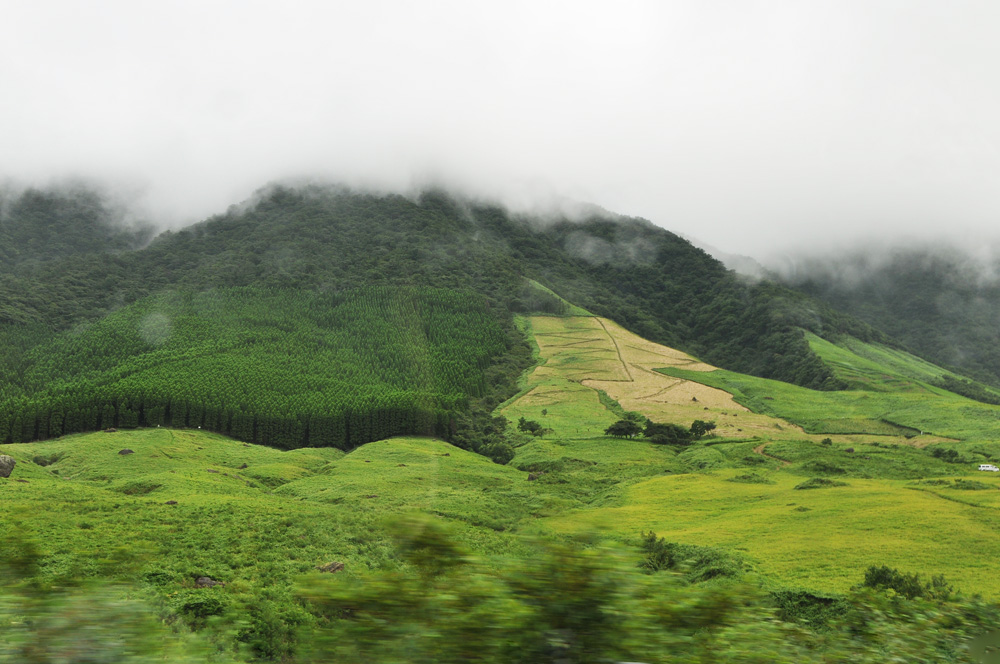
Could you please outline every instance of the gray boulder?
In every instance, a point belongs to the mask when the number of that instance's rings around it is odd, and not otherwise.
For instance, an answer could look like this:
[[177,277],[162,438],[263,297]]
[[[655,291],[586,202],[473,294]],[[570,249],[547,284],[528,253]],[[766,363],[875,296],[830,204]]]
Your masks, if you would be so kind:
[[13,470],[15,465],[15,461],[12,457],[5,455],[0,455],[0,478],[8,478]]
[[206,576],[197,578],[195,582],[195,586],[205,588],[217,586],[223,586],[227,585],[223,582],[218,581]]

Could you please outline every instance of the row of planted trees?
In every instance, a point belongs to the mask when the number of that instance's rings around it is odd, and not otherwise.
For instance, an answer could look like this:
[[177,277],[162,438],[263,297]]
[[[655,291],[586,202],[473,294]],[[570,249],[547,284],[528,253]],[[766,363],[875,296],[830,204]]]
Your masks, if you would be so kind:
[[0,413],[0,442],[16,443],[53,438],[68,434],[106,429],[165,426],[198,428],[224,434],[240,440],[287,449],[329,446],[347,450],[365,443],[403,434],[430,435],[448,438],[456,412],[463,400],[434,395],[382,394],[377,397],[329,404],[328,408],[315,411],[254,411],[243,408],[182,398],[116,398],[89,400],[77,403],[62,401],[34,402],[19,410]]
[[0,442],[23,442],[112,427],[163,426],[199,427],[251,442],[281,447],[332,446],[348,449],[367,442],[401,434],[448,436],[454,414],[489,390],[487,370],[510,344],[503,318],[492,312],[484,299],[473,294],[445,290],[384,288],[333,294],[243,289],[192,294],[172,293],[149,298],[108,317],[88,329],[61,334],[32,349],[16,371],[10,369],[0,382]]

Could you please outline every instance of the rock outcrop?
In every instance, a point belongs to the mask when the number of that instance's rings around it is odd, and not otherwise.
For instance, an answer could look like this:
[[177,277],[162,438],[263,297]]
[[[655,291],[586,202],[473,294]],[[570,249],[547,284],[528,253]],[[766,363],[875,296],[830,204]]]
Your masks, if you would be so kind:
[[225,586],[225,583],[218,581],[206,576],[196,578],[195,585],[198,587],[204,588],[208,588],[218,586]]

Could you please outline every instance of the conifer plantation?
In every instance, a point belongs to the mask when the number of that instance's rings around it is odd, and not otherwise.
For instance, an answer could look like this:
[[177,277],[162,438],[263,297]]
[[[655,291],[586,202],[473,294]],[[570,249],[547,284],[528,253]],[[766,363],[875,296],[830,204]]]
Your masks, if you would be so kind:
[[453,290],[378,287],[337,293],[252,288],[171,292],[149,297],[84,328],[59,335],[27,352],[16,375],[5,374],[0,389],[0,442],[25,442],[104,428],[163,426],[203,428],[250,442],[285,448],[330,446],[345,449],[400,434],[449,436],[454,415],[490,391],[485,370],[508,348],[509,338],[481,295]]

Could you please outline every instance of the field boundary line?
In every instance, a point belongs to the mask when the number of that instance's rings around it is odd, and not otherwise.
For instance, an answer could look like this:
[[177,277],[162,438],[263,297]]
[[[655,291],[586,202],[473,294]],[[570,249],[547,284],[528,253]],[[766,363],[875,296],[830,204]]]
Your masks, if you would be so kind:
[[614,345],[616,352],[618,355],[619,360],[623,366],[629,378],[629,382],[634,382],[634,379],[628,365],[624,360],[618,343],[614,336],[609,332],[604,322],[604,320],[598,317],[597,320]]
[[927,488],[911,486],[905,486],[904,488],[929,494],[941,499],[962,505],[979,509],[996,510],[1000,509],[1000,508],[993,506],[979,504],[965,501],[958,498],[943,495]]

